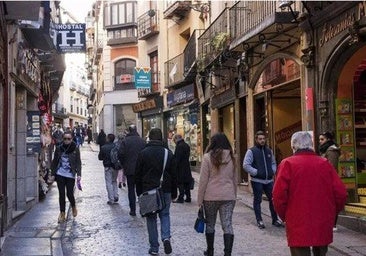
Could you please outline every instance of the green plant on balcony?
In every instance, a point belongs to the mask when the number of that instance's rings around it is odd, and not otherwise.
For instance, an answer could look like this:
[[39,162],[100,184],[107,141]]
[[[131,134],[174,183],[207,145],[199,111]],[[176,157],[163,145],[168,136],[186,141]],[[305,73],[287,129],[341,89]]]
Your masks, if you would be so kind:
[[221,32],[217,34],[212,38],[210,43],[215,50],[216,51],[222,51],[226,45],[226,44],[229,39],[229,34],[225,32]]
[[206,55],[204,55],[206,54],[202,55],[196,59],[197,68],[197,72],[200,73],[204,72],[205,70],[205,63]]

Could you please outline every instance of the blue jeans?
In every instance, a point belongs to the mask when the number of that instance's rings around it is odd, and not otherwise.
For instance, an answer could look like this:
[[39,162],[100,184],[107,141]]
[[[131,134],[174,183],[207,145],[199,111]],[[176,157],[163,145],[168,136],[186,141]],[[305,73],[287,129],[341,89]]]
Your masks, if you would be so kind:
[[255,182],[251,181],[254,197],[253,206],[257,222],[258,221],[262,221],[261,211],[262,193],[264,192],[269,202],[269,208],[271,213],[272,221],[275,222],[278,218],[273,205],[272,198],[273,182],[267,183],[269,184],[264,184],[257,182]]
[[163,241],[166,239],[170,239],[171,236],[170,231],[170,211],[171,197],[171,193],[164,193],[164,198],[166,203],[166,207],[160,212],[147,217],[146,216],[148,234],[149,238],[150,250],[158,252],[159,248],[158,236],[157,219],[157,215],[159,215],[161,228],[161,240]]

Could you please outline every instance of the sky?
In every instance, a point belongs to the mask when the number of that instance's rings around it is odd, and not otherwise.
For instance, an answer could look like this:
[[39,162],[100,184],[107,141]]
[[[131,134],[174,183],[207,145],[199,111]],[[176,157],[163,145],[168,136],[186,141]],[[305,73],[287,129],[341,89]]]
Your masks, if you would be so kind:
[[61,0],[61,4],[60,5],[73,15],[80,23],[85,23],[85,18],[87,15],[88,11],[90,11],[92,6],[95,1],[96,0]]

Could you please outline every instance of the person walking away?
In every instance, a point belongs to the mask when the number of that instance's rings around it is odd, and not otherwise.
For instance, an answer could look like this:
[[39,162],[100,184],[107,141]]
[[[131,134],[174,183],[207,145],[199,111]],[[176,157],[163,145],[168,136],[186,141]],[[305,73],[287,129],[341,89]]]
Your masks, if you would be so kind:
[[[336,144],[334,141],[334,138],[331,132],[325,132],[319,135],[319,152],[321,156],[325,158],[332,164],[335,169],[336,173],[338,169],[338,162],[340,154],[340,149]],[[338,215],[336,215],[333,230],[334,232],[337,231],[337,223]]]
[[87,128],[87,131],[88,143],[89,145],[92,140],[92,130],[90,126]]
[[113,164],[112,164],[110,155],[111,151],[114,146],[115,135],[113,134],[108,134],[107,137],[107,143],[102,146],[100,151],[98,155],[98,159],[103,161],[103,164],[105,172],[105,178],[106,188],[108,196],[108,199],[107,204],[112,205],[117,203],[119,199],[118,195],[117,178],[118,171],[116,170],[115,169]]
[[275,158],[272,151],[266,144],[266,137],[264,131],[257,131],[255,135],[255,146],[247,150],[243,162],[243,169],[250,174],[251,178],[251,183],[254,195],[253,206],[257,222],[257,226],[261,229],[265,228],[262,217],[261,212],[261,208],[262,196],[263,192],[264,192],[269,202],[269,208],[271,213],[272,221],[272,225],[279,227],[283,227],[283,223],[279,220],[277,214],[274,209],[272,200],[273,180],[277,165],[276,166]]
[[63,143],[56,147],[53,159],[51,163],[51,172],[55,177],[57,184],[59,195],[59,201],[60,213],[58,218],[58,222],[61,223],[66,220],[66,213],[65,188],[66,190],[66,195],[71,205],[73,217],[77,217],[77,211],[74,194],[75,178],[76,175],[79,183],[81,179],[81,161],[79,148],[78,148],[73,140],[72,136],[72,132],[66,131],[63,135]]
[[74,135],[75,141],[77,145],[77,147],[81,147],[79,146],[82,145],[82,129],[80,125],[78,125],[74,130]]
[[[190,153],[190,147],[184,140],[180,134],[175,134],[173,140],[176,145],[174,156],[176,162],[177,170],[177,183],[179,191],[179,195],[177,200],[173,201],[174,203],[178,203],[191,202],[191,193],[190,191],[192,179],[193,179],[191,171],[189,159]],[[186,197],[184,201],[184,196]]]
[[101,129],[99,134],[98,134],[96,143],[99,145],[101,151],[101,147],[106,143],[106,135],[103,129]]
[[214,255],[214,246],[215,228],[217,212],[219,212],[221,224],[223,230],[224,246],[224,250],[225,256],[231,255],[233,246],[234,236],[232,221],[232,217],[236,201],[237,191],[237,176],[235,170],[234,158],[232,148],[229,141],[224,133],[217,133],[212,137],[203,157],[201,166],[197,201],[199,206],[203,205],[206,219],[206,229],[205,233],[206,237],[207,249],[204,253],[204,255],[210,256]]
[[279,166],[273,192],[273,198],[274,206],[281,219],[285,221],[288,245],[292,256],[311,256],[310,248],[312,246],[313,256],[325,256],[328,250],[328,246],[333,240],[333,234],[332,230],[336,214],[342,210],[345,204],[347,196],[346,188],[337,174],[329,161],[319,156],[314,152],[312,136],[307,131],[301,131],[293,134],[291,138],[291,147],[293,151],[293,155],[282,160]]
[[[151,255],[158,255],[159,249],[157,219],[157,214],[160,220],[161,240],[163,243],[165,254],[170,254],[172,251],[170,240],[171,236],[170,227],[170,205],[172,198],[176,198],[177,194],[176,181],[176,173],[175,164],[173,158],[173,153],[165,147],[162,141],[162,131],[158,128],[154,128],[150,130],[149,137],[149,141],[144,149],[139,153],[136,164],[136,172],[135,176],[136,186],[136,192],[138,196],[145,192],[161,186],[162,188],[166,205],[164,209],[158,213],[153,214],[146,217],[147,228],[150,247],[148,253]],[[166,165],[164,171],[163,168],[165,151],[168,153]],[[161,181],[162,174],[164,179]]]
[[129,201],[130,213],[128,213],[132,216],[136,216],[136,203],[135,180],[135,175],[136,163],[138,155],[145,146],[145,141],[138,135],[137,129],[135,125],[130,125],[128,129],[128,133],[123,141],[122,141],[119,152],[119,158],[124,170],[124,174],[126,175],[127,179],[128,197]]

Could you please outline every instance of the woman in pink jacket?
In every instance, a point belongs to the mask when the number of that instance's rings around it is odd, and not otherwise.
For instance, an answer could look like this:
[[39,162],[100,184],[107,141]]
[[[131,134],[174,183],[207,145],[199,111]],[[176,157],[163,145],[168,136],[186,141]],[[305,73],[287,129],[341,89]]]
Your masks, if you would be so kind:
[[286,229],[288,245],[293,256],[311,255],[310,248],[312,246],[313,256],[324,256],[327,252],[328,246],[333,240],[333,232],[332,230],[336,214],[340,212],[344,206],[347,197],[346,188],[328,160],[317,155],[314,151],[312,137],[307,131],[293,133],[291,140],[291,145],[294,155],[286,158],[280,163],[273,191],[273,201],[275,209],[282,220],[286,222]]
[[198,194],[198,205],[201,206],[203,204],[205,212],[206,222],[206,234],[207,249],[204,253],[204,255],[212,256],[214,252],[214,245],[215,227],[217,212],[219,212],[222,227],[224,234],[224,247],[225,256],[229,256],[231,255],[234,238],[232,223],[232,216],[236,201],[237,187],[237,176],[235,172],[234,159],[231,145],[224,133],[218,133],[212,137],[204,155],[201,167]]

